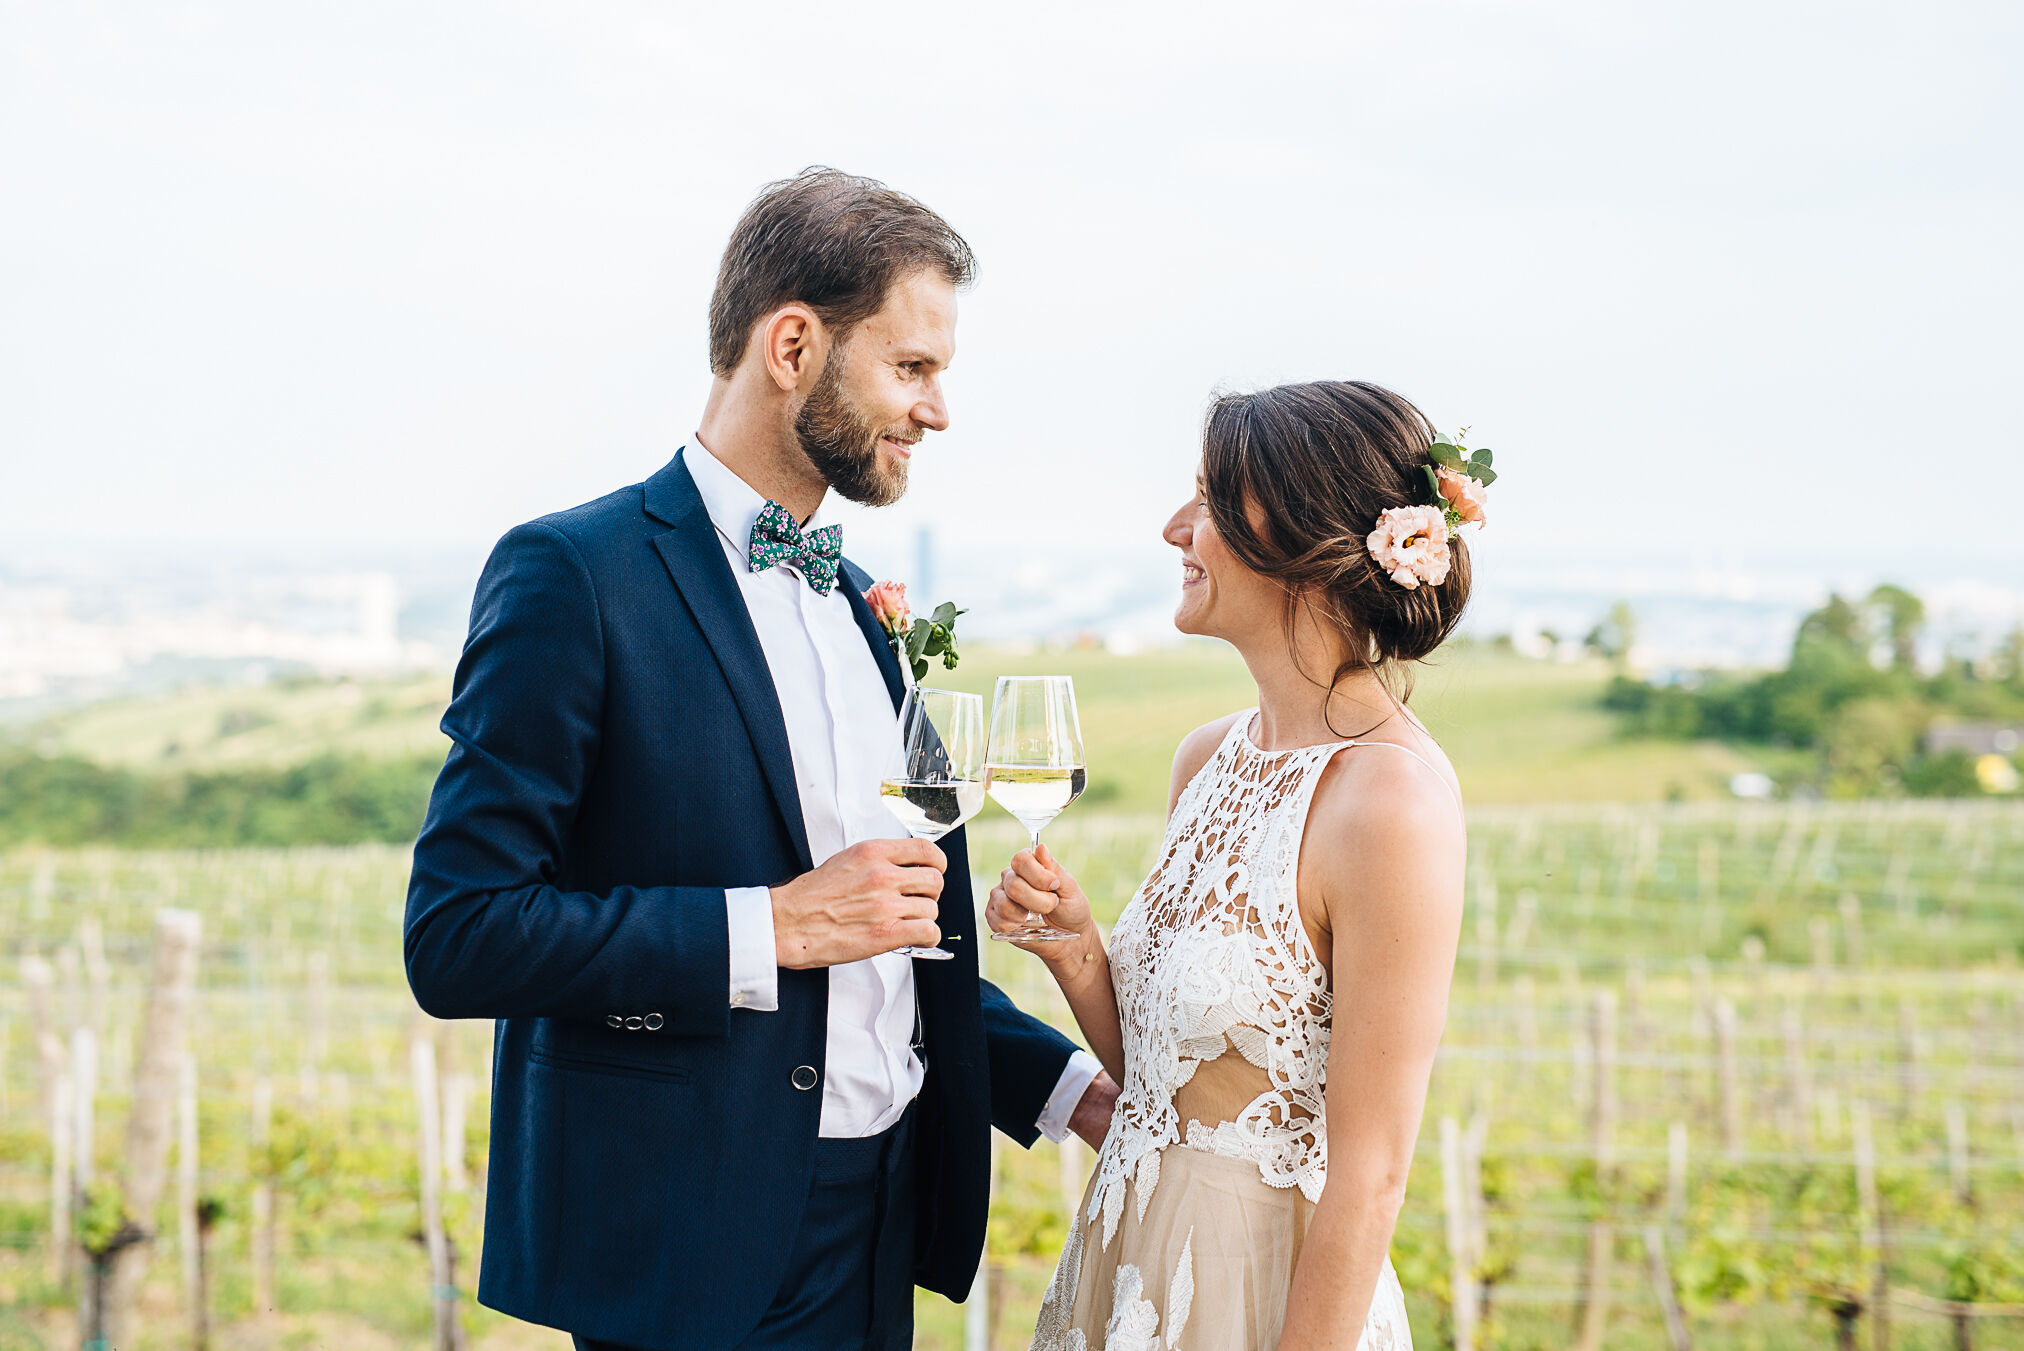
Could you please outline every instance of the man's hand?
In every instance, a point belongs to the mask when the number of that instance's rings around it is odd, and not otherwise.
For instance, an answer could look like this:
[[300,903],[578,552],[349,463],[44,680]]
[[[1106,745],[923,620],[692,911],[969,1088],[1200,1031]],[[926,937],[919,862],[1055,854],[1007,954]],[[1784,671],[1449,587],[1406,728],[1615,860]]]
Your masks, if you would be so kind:
[[793,969],[833,966],[867,958],[906,945],[936,947],[942,937],[936,921],[947,858],[933,842],[909,839],[877,839],[856,844],[831,857],[818,868],[771,890],[777,965]]
[[1118,1084],[1105,1072],[1100,1071],[1090,1082],[1072,1113],[1069,1122],[1069,1127],[1093,1149],[1100,1149],[1109,1128],[1120,1089]]

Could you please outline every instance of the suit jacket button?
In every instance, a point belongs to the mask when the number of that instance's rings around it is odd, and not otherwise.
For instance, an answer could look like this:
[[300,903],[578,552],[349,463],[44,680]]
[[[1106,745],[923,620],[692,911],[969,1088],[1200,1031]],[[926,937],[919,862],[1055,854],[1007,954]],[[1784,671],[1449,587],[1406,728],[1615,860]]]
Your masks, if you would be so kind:
[[790,1075],[790,1080],[794,1088],[803,1092],[814,1088],[819,1080],[818,1072],[811,1066],[803,1065],[795,1068]]
[[663,1016],[657,1012],[651,1012],[645,1016],[643,1021],[644,1029],[652,1031],[659,1031],[664,1024]]
[[643,1019],[638,1014],[624,1018],[623,1023],[626,1030],[640,1030],[643,1026]]
[[624,1021],[622,1016],[615,1013],[607,1016],[605,1021],[608,1026],[614,1028],[622,1028]]

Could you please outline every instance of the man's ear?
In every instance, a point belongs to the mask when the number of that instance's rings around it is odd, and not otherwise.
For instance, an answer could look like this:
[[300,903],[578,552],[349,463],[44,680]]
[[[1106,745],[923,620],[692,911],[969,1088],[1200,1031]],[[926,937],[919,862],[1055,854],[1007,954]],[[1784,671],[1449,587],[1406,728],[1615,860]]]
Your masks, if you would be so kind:
[[796,303],[783,307],[764,320],[757,334],[766,373],[782,392],[791,393],[800,388],[803,381],[819,370],[826,344],[821,322],[811,310]]

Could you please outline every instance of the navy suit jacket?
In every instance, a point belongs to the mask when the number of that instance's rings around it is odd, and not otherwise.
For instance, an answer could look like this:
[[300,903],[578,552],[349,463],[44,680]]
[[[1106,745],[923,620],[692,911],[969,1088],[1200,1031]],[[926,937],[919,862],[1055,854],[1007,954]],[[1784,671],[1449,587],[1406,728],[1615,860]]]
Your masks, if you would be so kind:
[[[440,1018],[497,1018],[491,1147],[479,1300],[514,1317],[654,1351],[732,1346],[751,1330],[777,1292],[808,1191],[825,1075],[828,970],[780,970],[778,1011],[730,1011],[725,888],[781,883],[811,868],[782,713],[754,627],[696,487],[680,455],[644,483],[514,529],[498,543],[481,577],[444,731],[453,740],[416,847],[403,934],[409,981],[422,1008]],[[989,1190],[989,1124],[1026,1144],[1073,1047],[982,980],[965,842],[959,831],[940,841],[950,860],[938,920],[955,961],[913,964],[925,1043],[926,1080],[915,1108],[918,1214],[914,1280],[955,1300],[964,1297],[980,1260]],[[843,585],[896,701],[901,675],[861,595],[870,579],[846,562]]]

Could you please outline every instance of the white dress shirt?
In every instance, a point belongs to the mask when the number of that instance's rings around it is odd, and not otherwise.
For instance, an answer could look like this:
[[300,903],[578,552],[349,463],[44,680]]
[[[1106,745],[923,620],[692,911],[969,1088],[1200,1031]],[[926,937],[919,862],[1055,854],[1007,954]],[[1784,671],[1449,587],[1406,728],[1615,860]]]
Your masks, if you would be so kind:
[[[797,570],[782,564],[754,573],[747,563],[750,532],[766,501],[692,436],[683,456],[732,568],[767,662],[783,715],[811,859],[816,866],[853,844],[873,838],[905,838],[907,832],[881,802],[880,781],[902,765],[898,725],[881,671],[849,604],[843,581],[826,596],[818,595]],[[830,967],[826,1062],[819,1132],[825,1138],[875,1135],[895,1124],[921,1087],[925,1070],[911,1048],[917,1009],[911,958],[890,953]],[[778,979],[770,892],[765,886],[727,889],[730,1004],[748,1011],[778,1011]],[[1077,1051],[1036,1124],[1053,1140],[1066,1138],[1069,1117],[1100,1065],[1088,1052]],[[803,529],[820,528],[813,517]]]

